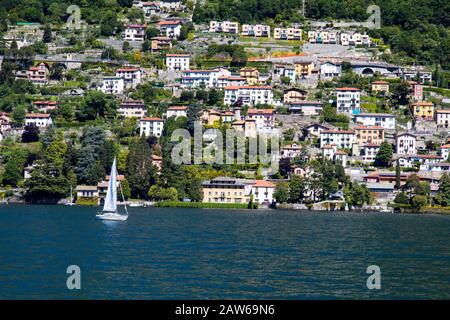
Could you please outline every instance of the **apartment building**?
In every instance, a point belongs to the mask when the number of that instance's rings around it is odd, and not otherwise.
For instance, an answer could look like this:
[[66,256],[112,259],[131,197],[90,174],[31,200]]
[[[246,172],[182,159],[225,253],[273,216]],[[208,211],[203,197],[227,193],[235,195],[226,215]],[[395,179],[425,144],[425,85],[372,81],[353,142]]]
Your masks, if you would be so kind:
[[146,24],[129,24],[125,26],[124,37],[125,41],[137,41],[142,42],[145,40],[145,36]]
[[32,83],[36,85],[44,85],[48,83],[49,75],[49,71],[46,64],[42,62],[35,67],[31,67],[27,72],[27,79]]
[[301,40],[302,38],[302,30],[298,28],[274,28],[274,39],[281,40]]
[[358,145],[373,144],[382,145],[380,144],[384,141],[385,133],[385,129],[379,126],[356,126],[354,129],[356,137],[356,141]]
[[320,78],[324,80],[330,80],[336,77],[340,77],[342,73],[342,68],[340,64],[331,62],[325,62],[320,65]]
[[187,113],[188,107],[184,106],[171,106],[167,108],[166,116],[167,118],[174,117],[176,118],[181,117],[187,117]]
[[217,84],[217,87],[222,89],[228,86],[244,86],[246,83],[246,78],[238,76],[219,76]]
[[317,30],[313,31],[309,31],[308,34],[308,42],[314,44],[337,44],[338,42],[338,32],[336,31],[324,30]]
[[434,120],[434,104],[431,102],[420,101],[422,102],[417,102],[413,104],[412,105],[413,114],[416,119],[426,120],[430,121]]
[[125,88],[136,88],[140,83],[141,85],[142,77],[142,70],[138,68],[132,67],[125,67],[116,70],[116,77],[122,78],[124,81]]
[[209,28],[209,32],[214,33],[224,33],[237,34],[238,32],[238,22],[224,21],[210,21]]
[[408,133],[403,133],[396,136],[396,153],[399,154],[403,154],[414,155],[417,153],[416,144],[416,136],[412,134]]
[[160,51],[163,50],[168,50],[172,48],[172,39],[169,37],[165,37],[157,36],[159,37],[155,37],[151,38],[151,51],[154,52]]
[[375,158],[378,153],[380,146],[379,144],[372,143],[368,143],[363,145],[360,147],[360,156],[362,156],[363,160],[363,162],[371,162],[375,161]]
[[163,120],[159,118],[151,117],[147,117],[140,120],[140,136],[144,135],[145,137],[152,136],[159,137],[162,135],[164,124]]
[[274,102],[273,97],[272,86],[229,86],[224,88],[224,104],[229,105],[233,104],[239,100],[244,105],[250,106],[260,104],[265,104],[272,105]]
[[395,115],[391,114],[369,113],[362,113],[360,114],[356,114],[354,115],[354,119],[355,123],[366,126],[379,126],[385,129],[390,130],[394,130],[396,126],[396,122]]
[[341,45],[346,46],[362,46],[360,45],[368,46],[372,43],[369,36],[365,34],[357,33],[352,33],[342,32],[340,35],[340,41]]
[[158,27],[160,31],[160,35],[163,36],[168,37],[172,39],[174,38],[178,38],[180,35],[182,23],[180,20],[163,20],[165,21],[161,21],[158,23]]
[[124,78],[112,76],[107,76],[109,77],[103,77],[102,82],[102,86],[99,88],[103,93],[108,94],[112,94],[116,95],[121,94],[124,92],[125,86]]
[[210,203],[240,203],[244,204],[250,202],[250,196],[254,182],[250,180],[239,179],[224,177],[218,177],[212,180],[202,182],[203,192],[203,202]]
[[166,64],[167,70],[175,70],[180,71],[189,69],[190,61],[191,56],[188,54],[166,54]]
[[295,88],[288,88],[290,89],[285,89],[283,92],[283,103],[285,104],[289,104],[295,102],[306,100],[307,96],[307,91],[301,89]]
[[242,27],[241,35],[243,36],[258,37],[270,37],[270,26],[266,25],[259,24],[253,25],[247,24],[243,24]]
[[239,70],[240,77],[242,77],[246,79],[246,83],[249,85],[255,85],[259,83],[259,78],[260,74],[257,68],[253,68],[247,67],[248,68],[243,68]]
[[337,105],[337,112],[340,113],[358,114],[360,111],[360,99],[361,91],[356,88],[347,87],[343,87],[345,88],[340,88],[336,89]]
[[310,61],[296,61],[298,62],[294,62],[294,66],[295,72],[297,78],[306,78],[311,76],[312,72],[314,69],[314,62]]
[[52,123],[52,119],[50,114],[36,113],[27,113],[25,117],[25,126],[31,125],[35,125],[37,127],[43,128],[48,127],[53,124]]
[[117,110],[119,116],[126,118],[144,118],[147,110],[143,100],[124,100],[119,106]]
[[256,129],[259,132],[272,132],[273,128],[274,128],[275,116],[275,109],[248,109],[246,120],[251,120],[255,121]]
[[191,87],[198,87],[203,86],[209,88],[215,88],[219,87],[219,77],[231,77],[231,72],[224,68],[219,68],[211,70],[182,70],[182,76],[181,81],[183,85]]
[[326,145],[333,145],[340,149],[345,149],[343,148],[351,149],[356,142],[356,138],[355,131],[351,130],[324,130],[320,132],[320,146],[321,148]]
[[435,111],[435,117],[438,128],[450,128],[450,109],[445,109],[447,110],[441,109]]

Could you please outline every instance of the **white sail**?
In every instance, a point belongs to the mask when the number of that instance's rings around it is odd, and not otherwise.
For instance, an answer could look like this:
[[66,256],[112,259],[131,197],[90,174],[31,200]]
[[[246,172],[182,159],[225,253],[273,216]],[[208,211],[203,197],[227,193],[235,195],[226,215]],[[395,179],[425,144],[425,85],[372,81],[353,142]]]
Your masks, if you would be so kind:
[[104,204],[103,211],[110,212],[116,212],[117,210],[117,176],[116,163],[116,159],[114,158],[113,164],[111,170],[109,182]]

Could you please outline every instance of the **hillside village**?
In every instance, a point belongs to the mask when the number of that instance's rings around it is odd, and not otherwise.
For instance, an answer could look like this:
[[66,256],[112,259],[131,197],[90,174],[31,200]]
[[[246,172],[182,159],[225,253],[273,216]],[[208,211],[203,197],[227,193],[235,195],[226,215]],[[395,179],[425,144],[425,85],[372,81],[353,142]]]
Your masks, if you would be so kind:
[[[104,196],[113,158],[117,157],[119,174],[118,179],[129,202],[179,206],[216,204],[225,207],[287,207],[329,210],[359,209],[398,210],[448,210],[450,206],[450,92],[446,69],[403,60],[379,37],[372,36],[369,29],[357,25],[340,27],[327,20],[311,20],[307,16],[297,23],[259,21],[253,24],[230,20],[194,21],[200,1],[165,0],[153,2],[134,1],[100,25],[93,25],[82,19],[80,30],[63,23],[40,23],[24,21],[9,24],[1,34],[3,44],[0,75],[1,144],[0,149],[0,195],[4,202],[42,202],[63,203],[73,194],[78,204],[99,204]],[[175,129],[187,129],[194,137],[194,123],[202,122],[204,134],[221,134],[228,128],[250,141],[261,134],[280,135],[282,144],[276,159],[279,170],[261,162],[241,164],[175,164],[170,157],[176,141],[170,140]]]

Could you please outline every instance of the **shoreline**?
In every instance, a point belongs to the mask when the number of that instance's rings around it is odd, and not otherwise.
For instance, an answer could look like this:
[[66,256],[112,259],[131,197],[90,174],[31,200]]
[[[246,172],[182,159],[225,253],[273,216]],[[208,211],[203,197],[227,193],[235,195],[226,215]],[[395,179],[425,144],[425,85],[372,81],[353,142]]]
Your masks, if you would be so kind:
[[[179,202],[185,205],[169,205],[167,204],[163,205],[156,203],[151,204],[153,205],[131,206],[129,205],[137,202],[126,203],[129,208],[161,208],[184,209],[206,209],[210,210],[225,209],[237,210],[260,211],[287,211],[310,212],[351,213],[375,213],[373,212],[389,214],[409,214],[420,215],[427,214],[446,215],[450,215],[450,208],[425,208],[418,212],[407,210],[387,212],[382,212],[378,209],[365,208],[353,209],[347,211],[343,210],[309,209],[290,207],[279,207],[275,208],[271,207],[260,207],[252,209],[249,209],[246,204],[238,206],[233,205],[227,206],[222,206],[222,204],[196,203],[198,205],[192,205],[193,203],[186,202],[188,203]],[[31,203],[23,201],[9,201],[11,202],[1,201],[0,205],[28,205],[30,206],[35,205],[39,206],[43,205],[56,206],[65,206],[64,203]],[[74,207],[81,207],[85,208],[92,207],[97,207],[93,205],[80,205],[78,204]],[[123,204],[118,204],[119,206],[123,206]]]

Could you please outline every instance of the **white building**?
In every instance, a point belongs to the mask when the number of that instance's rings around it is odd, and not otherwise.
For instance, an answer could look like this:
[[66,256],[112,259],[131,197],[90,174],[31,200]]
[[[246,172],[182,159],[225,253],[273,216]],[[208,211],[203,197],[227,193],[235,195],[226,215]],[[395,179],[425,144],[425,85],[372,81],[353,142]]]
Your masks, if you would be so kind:
[[158,27],[160,31],[160,35],[171,38],[178,38],[180,35],[181,30],[182,22],[178,20],[175,20],[171,21],[161,21],[158,23]]
[[183,85],[191,87],[197,87],[204,86],[208,88],[215,88],[219,87],[219,77],[230,77],[232,73],[228,70],[223,68],[218,68],[211,70],[186,70],[182,71],[182,76],[181,81]]
[[244,24],[242,26],[241,36],[261,37],[270,37],[270,26],[266,25],[258,24],[254,25]]
[[341,45],[346,46],[362,46],[360,45],[369,46],[371,43],[370,38],[368,35],[359,33],[348,33],[344,32],[340,34],[340,39]]
[[166,64],[167,70],[187,70],[189,69],[190,61],[190,57],[192,57],[188,54],[166,54]]
[[222,89],[228,86],[244,86],[246,83],[246,78],[238,76],[219,76],[217,83],[217,87]]
[[243,105],[249,105],[266,104],[271,105],[274,103],[273,96],[272,87],[268,86],[229,86],[224,88],[225,93],[224,96],[224,105],[230,105],[240,100]]
[[338,35],[337,31],[331,30],[314,30],[308,32],[308,41],[309,43],[326,44],[337,44],[338,42]]
[[449,159],[450,151],[450,144],[447,144],[440,147],[440,154],[443,158],[445,162],[446,161]]
[[435,113],[436,123],[439,129],[440,128],[450,128],[450,109],[444,110],[440,109],[442,110],[435,110]]
[[123,78],[110,76],[111,77],[103,77],[102,84],[100,88],[101,91],[106,94],[122,94],[124,91],[125,87],[125,83]]
[[144,103],[144,101],[140,100],[127,100],[125,101],[124,101],[120,104],[118,110],[117,108],[118,115],[127,118],[142,118],[145,116],[147,109]]
[[139,1],[139,3],[134,5],[135,6],[139,8],[144,12],[144,16],[148,18],[154,15],[158,15],[161,11],[161,8],[159,2],[145,2]]
[[301,40],[302,38],[302,30],[298,28],[275,28],[274,31],[274,39],[283,40]]
[[154,136],[159,137],[162,135],[164,124],[163,120],[159,118],[152,118],[147,117],[140,120],[140,133],[141,137],[143,135],[147,137],[150,136]]
[[414,155],[417,153],[416,146],[416,136],[412,134],[408,133],[403,133],[396,136],[396,153],[399,154],[403,154]]
[[253,196],[253,201],[262,205],[262,204],[267,205],[271,204],[274,200],[274,199],[273,195],[275,190],[275,186],[276,185],[271,182],[263,180],[255,180],[255,182],[252,186],[251,188],[251,192]]
[[161,9],[166,12],[176,11],[180,11],[183,7],[182,2],[181,0],[163,0],[159,2]]
[[135,88],[141,83],[142,79],[142,72],[139,68],[131,67],[125,67],[116,70],[116,77],[122,78],[124,80],[124,84],[126,88]]
[[33,113],[27,113],[25,119],[25,126],[32,125],[43,128],[50,126],[52,123],[52,119],[50,115],[51,114]]
[[363,113],[359,114],[354,115],[354,119],[355,123],[366,126],[380,126],[384,128],[385,129],[391,130],[395,129],[396,125],[396,122],[395,115],[391,114],[364,113]]
[[145,34],[146,26],[144,23],[143,25],[139,24],[129,24],[125,26],[125,34],[124,39],[127,41],[139,41],[141,42],[145,40]]
[[301,150],[302,148],[301,146],[294,143],[292,145],[288,145],[283,147],[281,153],[283,158],[289,158],[293,159],[301,154]]
[[174,117],[178,118],[179,117],[187,117],[187,112],[188,108],[185,106],[171,106],[167,108],[166,116],[167,118]]
[[336,77],[340,77],[342,73],[342,68],[340,64],[330,62],[326,62],[320,65],[320,78],[326,80],[330,80]]
[[337,105],[337,113],[345,113],[358,114],[360,111],[360,99],[361,91],[356,88],[344,87],[346,88],[340,88],[336,89]]
[[273,128],[274,128],[275,114],[275,109],[248,109],[246,120],[251,120],[255,121],[256,129],[259,132],[272,132]]
[[354,131],[350,130],[323,130],[320,134],[320,146],[321,148],[326,145],[333,145],[340,149],[346,148],[351,149],[356,142],[356,136]]
[[380,145],[371,143],[366,143],[368,144],[362,145],[360,151],[361,149],[360,156],[364,157],[363,158],[363,162],[371,162],[375,161],[375,158],[380,148]]
[[237,34],[238,32],[238,22],[224,21],[210,21],[209,30],[209,32],[214,33],[226,33]]

